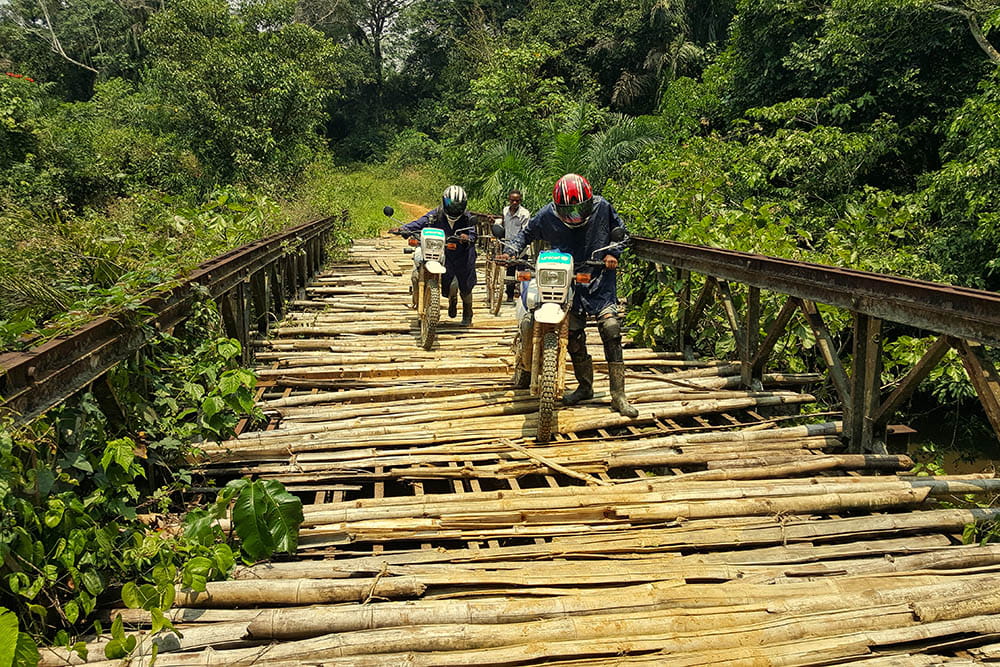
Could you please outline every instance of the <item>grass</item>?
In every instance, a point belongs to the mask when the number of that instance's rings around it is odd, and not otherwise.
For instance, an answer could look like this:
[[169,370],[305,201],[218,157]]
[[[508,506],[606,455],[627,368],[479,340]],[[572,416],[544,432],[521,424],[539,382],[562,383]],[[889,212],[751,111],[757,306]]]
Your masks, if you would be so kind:
[[334,241],[338,247],[346,247],[352,239],[375,236],[396,224],[381,213],[384,205],[394,206],[406,220],[400,202],[433,206],[446,184],[444,175],[432,169],[394,169],[378,166],[337,167],[328,162],[317,162],[308,169],[291,197],[279,203],[268,196],[227,187],[194,204],[162,196],[146,195],[116,199],[103,209],[73,214],[22,209],[0,211],[0,264],[0,350],[19,349],[71,331],[100,315],[115,316],[133,311],[141,301],[206,260],[294,224],[350,210],[349,224],[337,230]]
[[376,236],[397,224],[383,215],[383,208],[388,204],[397,210],[397,219],[408,220],[401,204],[407,202],[433,208],[448,183],[444,174],[431,168],[401,170],[379,166],[338,167],[318,162],[308,171],[295,199],[285,206],[287,214],[296,223],[323,216],[336,214],[345,209],[351,211],[349,226],[337,231],[337,244],[345,247],[352,239]]

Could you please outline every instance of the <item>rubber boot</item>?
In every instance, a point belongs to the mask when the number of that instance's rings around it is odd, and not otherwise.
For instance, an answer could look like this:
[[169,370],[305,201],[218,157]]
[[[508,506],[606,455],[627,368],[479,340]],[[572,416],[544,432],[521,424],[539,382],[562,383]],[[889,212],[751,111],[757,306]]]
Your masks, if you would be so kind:
[[473,298],[471,293],[462,296],[462,326],[471,326],[473,318]]
[[564,395],[562,400],[563,404],[571,406],[586,400],[593,398],[593,364],[592,357],[588,355],[572,358],[574,373],[578,383],[578,387],[572,393],[568,393]]
[[412,307],[415,311],[418,307],[419,285],[419,279],[415,276],[411,278],[411,286],[410,291],[412,303]]
[[620,414],[627,417],[633,418],[638,416],[638,410],[628,402],[625,392],[625,364],[622,362],[608,362],[610,387],[612,398],[612,408]]
[[455,318],[457,315],[457,296],[453,290],[449,295],[448,310],[448,314],[449,318]]
[[516,381],[514,385],[516,389],[529,389],[531,385],[531,376],[530,372],[522,370],[516,377]]

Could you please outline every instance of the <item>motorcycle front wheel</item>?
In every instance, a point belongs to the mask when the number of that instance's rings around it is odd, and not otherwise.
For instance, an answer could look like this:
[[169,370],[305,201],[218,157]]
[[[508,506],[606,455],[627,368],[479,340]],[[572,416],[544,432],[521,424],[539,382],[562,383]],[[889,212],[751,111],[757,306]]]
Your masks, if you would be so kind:
[[539,400],[538,423],[536,435],[536,442],[547,443],[551,438],[555,420],[555,389],[559,351],[559,336],[558,331],[549,331],[544,334],[543,342]]
[[420,319],[420,345],[426,350],[430,350],[435,342],[440,312],[440,279],[436,276],[426,280],[426,296],[424,304],[425,311]]

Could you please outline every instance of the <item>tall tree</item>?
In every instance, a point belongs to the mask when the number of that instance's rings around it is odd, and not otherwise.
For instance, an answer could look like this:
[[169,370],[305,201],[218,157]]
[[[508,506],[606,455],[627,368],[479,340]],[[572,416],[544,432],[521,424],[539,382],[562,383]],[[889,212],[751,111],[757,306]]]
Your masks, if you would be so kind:
[[163,8],[160,0],[10,0],[0,4],[0,54],[41,80],[60,82],[68,96],[79,99],[89,97],[94,82],[100,79],[121,76],[135,80],[144,54],[142,35],[151,16]]

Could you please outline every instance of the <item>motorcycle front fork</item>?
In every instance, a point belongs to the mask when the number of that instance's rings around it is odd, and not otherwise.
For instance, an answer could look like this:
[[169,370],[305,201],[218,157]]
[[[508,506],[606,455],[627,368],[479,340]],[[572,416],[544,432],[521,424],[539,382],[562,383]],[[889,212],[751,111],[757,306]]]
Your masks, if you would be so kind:
[[531,390],[533,396],[539,392],[539,380],[541,376],[545,335],[550,332],[557,332],[559,337],[559,348],[556,384],[559,395],[564,390],[565,382],[565,364],[568,353],[568,325],[569,319],[568,315],[558,324],[536,323],[530,315],[519,325],[520,349],[520,357],[517,361],[522,369],[531,372]]

